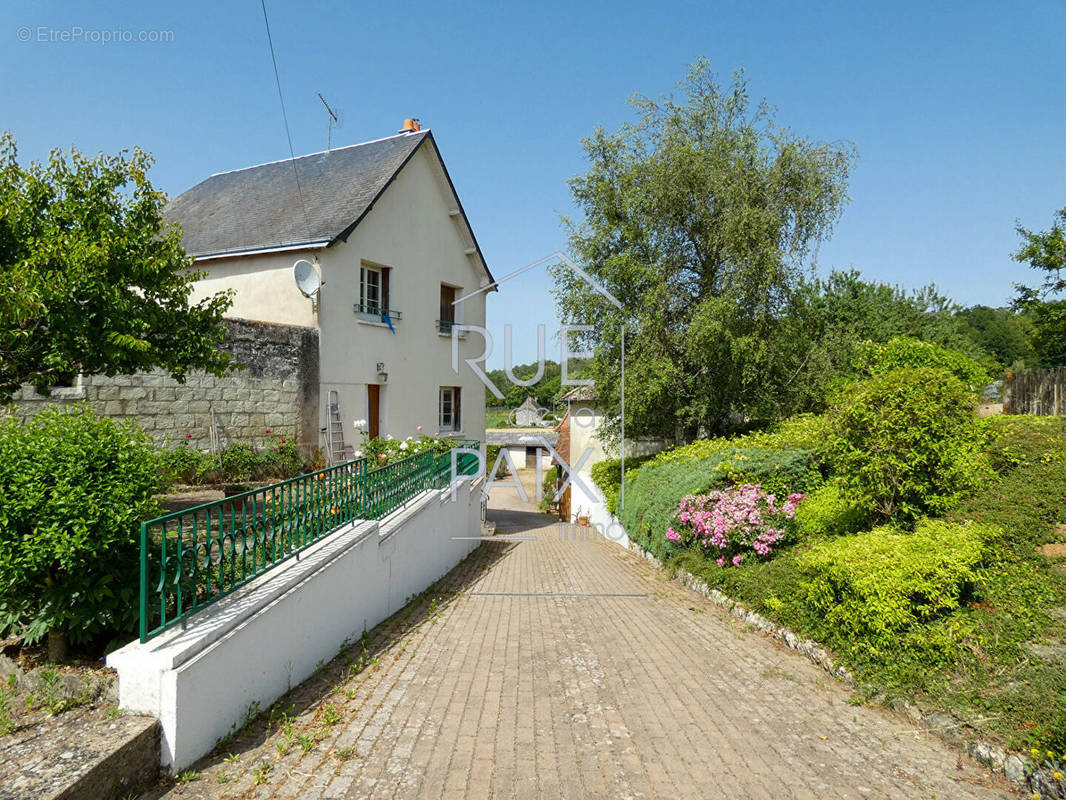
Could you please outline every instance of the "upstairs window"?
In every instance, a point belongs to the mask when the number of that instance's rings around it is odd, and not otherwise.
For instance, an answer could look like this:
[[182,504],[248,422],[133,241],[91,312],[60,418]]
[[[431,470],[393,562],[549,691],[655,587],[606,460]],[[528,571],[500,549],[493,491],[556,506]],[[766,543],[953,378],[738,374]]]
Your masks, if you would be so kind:
[[444,335],[451,335],[452,328],[456,321],[456,308],[454,304],[458,290],[454,287],[445,284],[441,284],[440,289],[440,307],[437,325],[438,331]]
[[441,283],[440,292],[440,315],[439,319],[443,322],[451,323],[455,323],[455,308],[454,304],[456,297],[456,288]]
[[460,387],[441,387],[439,397],[439,427],[441,433],[456,432],[461,431],[461,407],[460,398],[461,392]]
[[361,269],[360,292],[360,303],[365,313],[379,313],[382,307],[383,269],[366,265],[362,265]]
[[391,268],[364,263],[360,266],[359,301],[355,307],[356,312],[364,319],[370,321],[390,321],[399,319],[402,315],[397,311],[390,308],[390,282]]

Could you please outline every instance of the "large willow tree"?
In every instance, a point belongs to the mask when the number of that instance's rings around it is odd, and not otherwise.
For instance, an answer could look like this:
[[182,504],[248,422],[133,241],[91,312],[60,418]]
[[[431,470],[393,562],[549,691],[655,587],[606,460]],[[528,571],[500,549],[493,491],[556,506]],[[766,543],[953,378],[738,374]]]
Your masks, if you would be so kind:
[[[591,369],[602,403],[618,409],[621,324],[627,325],[626,399],[627,435],[655,434],[683,438],[723,428],[730,420],[775,412],[795,373],[797,346],[784,335],[781,323],[817,242],[828,235],[845,202],[847,177],[853,158],[852,146],[808,141],[777,125],[767,104],[751,104],[743,72],[736,72],[730,86],[721,85],[705,61],[699,61],[680,85],[680,95],[654,100],[639,95],[631,101],[640,119],[611,133],[600,129],[584,141],[590,170],[569,182],[584,219],[567,221],[574,259],[621,301],[625,311],[618,312],[571,270],[555,269],[555,293],[564,321],[596,325],[585,344],[596,352]],[[617,417],[607,427],[617,433]]]

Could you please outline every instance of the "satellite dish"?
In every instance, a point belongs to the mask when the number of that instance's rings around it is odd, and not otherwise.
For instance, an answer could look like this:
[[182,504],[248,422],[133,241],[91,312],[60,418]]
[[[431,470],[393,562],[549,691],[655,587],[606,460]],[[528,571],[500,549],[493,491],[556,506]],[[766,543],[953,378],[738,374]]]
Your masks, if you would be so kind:
[[293,276],[297,287],[302,294],[309,298],[313,298],[318,292],[321,286],[321,282],[318,274],[313,264],[309,260],[302,259],[296,261],[293,266]]

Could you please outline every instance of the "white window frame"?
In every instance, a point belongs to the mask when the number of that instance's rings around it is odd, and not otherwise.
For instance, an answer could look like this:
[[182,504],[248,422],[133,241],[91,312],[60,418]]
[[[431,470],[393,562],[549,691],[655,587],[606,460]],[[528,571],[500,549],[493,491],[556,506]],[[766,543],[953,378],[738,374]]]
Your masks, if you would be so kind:
[[[440,387],[438,399],[438,415],[439,429],[441,433],[455,433],[461,431],[462,416],[461,399],[461,387]],[[445,407],[446,397],[448,402],[450,422],[446,424],[445,413]],[[457,394],[460,401],[457,409],[456,400]]]
[[[379,318],[382,310],[382,295],[384,280],[384,268],[374,265],[363,263],[360,268],[360,295],[359,300],[363,315]],[[371,286],[367,276],[372,273],[377,276],[376,287],[377,300],[373,303],[368,302],[368,290]],[[377,308],[377,313],[367,310],[371,308]]]

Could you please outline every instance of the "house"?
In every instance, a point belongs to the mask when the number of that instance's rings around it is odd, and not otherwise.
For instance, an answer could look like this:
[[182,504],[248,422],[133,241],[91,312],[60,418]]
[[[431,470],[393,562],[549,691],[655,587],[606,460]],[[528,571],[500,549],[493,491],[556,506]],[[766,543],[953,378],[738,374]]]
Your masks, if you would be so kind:
[[485,433],[486,444],[508,450],[512,462],[517,469],[526,469],[535,470],[539,461],[543,471],[551,468],[553,462],[549,447],[555,447],[559,435],[550,429],[518,428],[509,428],[505,429],[491,429]]
[[[402,132],[374,141],[216,174],[178,196],[168,205],[165,216],[182,227],[184,247],[206,276],[195,284],[194,301],[223,290],[232,290],[234,302],[227,316],[279,326],[296,326],[317,331],[318,363],[315,387],[319,441],[333,461],[359,450],[363,435],[402,438],[423,433],[484,438],[484,388],[468,369],[458,374],[451,368],[452,324],[485,325],[485,291],[455,307],[455,299],[494,282],[431,131],[408,119]],[[309,299],[294,282],[294,264],[301,259],[312,263],[320,290]],[[477,337],[459,340],[460,360],[479,356]]]
[[533,397],[529,396],[519,407],[512,412],[514,426],[519,428],[532,427],[547,427],[549,423],[542,416],[544,412]]

